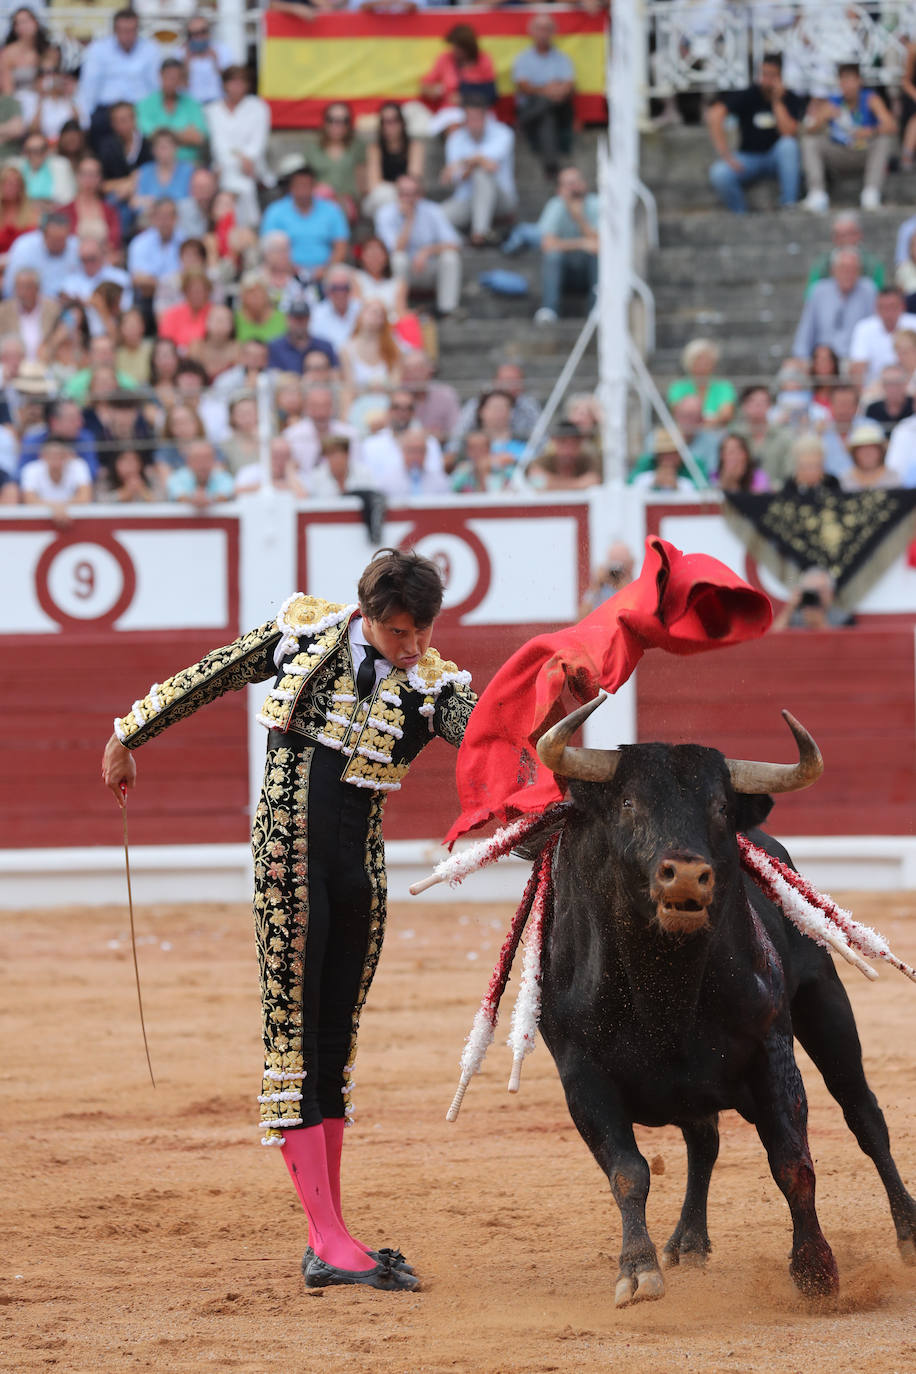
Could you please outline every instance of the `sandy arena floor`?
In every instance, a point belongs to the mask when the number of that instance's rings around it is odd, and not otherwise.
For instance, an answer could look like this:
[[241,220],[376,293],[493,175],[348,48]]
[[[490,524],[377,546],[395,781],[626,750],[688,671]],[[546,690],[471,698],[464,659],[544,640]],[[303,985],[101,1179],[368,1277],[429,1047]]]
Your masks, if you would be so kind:
[[[248,913],[242,906],[141,908],[137,913],[144,994],[157,1091],[147,1083],[123,909],[0,915],[0,1031],[2,1250],[0,1260],[0,1369],[18,1371],[198,1371],[525,1374],[606,1371],[801,1374],[910,1374],[916,1367],[916,1271],[899,1263],[884,1193],[812,1067],[805,1060],[821,1220],[841,1267],[842,1296],[819,1310],[798,1300],[788,1278],[789,1218],[753,1130],[729,1113],[711,1196],[712,1259],[705,1273],[673,1272],[665,1300],[616,1312],[611,1304],[620,1226],[606,1184],[570,1122],[550,1057],[542,1045],[526,1063],[520,1097],[507,1097],[508,1050],[497,1042],[453,1127],[443,1119],[455,1085],[457,1059],[510,913],[460,901],[452,906],[397,905],[363,1025],[355,1098],[359,1121],[344,1154],[350,1228],[367,1241],[400,1244],[424,1278],[416,1296],[339,1289],[307,1296],[298,1270],[307,1230],[278,1152],[261,1149],[252,1122],[260,1072],[256,976]],[[869,1076],[886,1112],[899,1167],[916,1190],[916,988],[887,967],[873,985],[843,965],[863,1037]],[[678,1132],[641,1131],[642,1149],[655,1164],[648,1219],[660,1246],[674,1227],[684,1187],[685,1157]],[[881,928],[901,956],[916,962],[916,903],[906,896],[849,900],[858,917]]]

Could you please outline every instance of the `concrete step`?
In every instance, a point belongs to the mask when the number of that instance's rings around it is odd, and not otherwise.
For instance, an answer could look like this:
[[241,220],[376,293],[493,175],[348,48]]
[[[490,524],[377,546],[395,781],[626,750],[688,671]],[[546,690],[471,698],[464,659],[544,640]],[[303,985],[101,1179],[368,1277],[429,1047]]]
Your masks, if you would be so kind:
[[[661,248],[718,248],[724,245],[746,244],[776,249],[795,242],[801,251],[814,255],[830,248],[830,217],[812,215],[799,208],[791,208],[770,214],[735,216],[724,210],[712,210],[699,213],[667,213],[660,216],[659,228]],[[900,224],[916,211],[916,200],[907,208],[883,208],[874,212],[861,212],[861,221],[867,249],[891,259],[895,237]]]

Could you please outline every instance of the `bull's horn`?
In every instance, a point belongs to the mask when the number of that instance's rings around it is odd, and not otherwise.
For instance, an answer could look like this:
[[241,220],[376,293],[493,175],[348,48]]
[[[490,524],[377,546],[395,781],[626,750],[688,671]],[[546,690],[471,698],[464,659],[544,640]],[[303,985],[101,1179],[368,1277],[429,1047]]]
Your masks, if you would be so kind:
[[567,747],[567,742],[587,718],[606,699],[606,693],[601,692],[592,701],[572,712],[542,735],[537,742],[537,754],[542,761],[555,775],[594,782],[609,781],[613,778],[620,756],[618,751],[601,749]]
[[783,710],[782,714],[794,736],[798,747],[799,759],[798,764],[779,764],[764,762],[726,759],[733,788],[736,792],[748,794],[778,794],[804,789],[815,783],[823,771],[823,761],[819,748],[810,734],[790,712]]

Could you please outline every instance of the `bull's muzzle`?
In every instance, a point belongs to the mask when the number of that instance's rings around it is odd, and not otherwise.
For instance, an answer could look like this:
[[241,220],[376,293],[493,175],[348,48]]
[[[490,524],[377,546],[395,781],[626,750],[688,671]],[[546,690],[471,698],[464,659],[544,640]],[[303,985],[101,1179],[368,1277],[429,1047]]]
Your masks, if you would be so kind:
[[699,855],[683,851],[669,852],[660,857],[654,874],[650,895],[656,906],[656,920],[665,933],[678,934],[692,933],[706,927],[709,921],[709,909],[715,889],[715,876],[712,866]]

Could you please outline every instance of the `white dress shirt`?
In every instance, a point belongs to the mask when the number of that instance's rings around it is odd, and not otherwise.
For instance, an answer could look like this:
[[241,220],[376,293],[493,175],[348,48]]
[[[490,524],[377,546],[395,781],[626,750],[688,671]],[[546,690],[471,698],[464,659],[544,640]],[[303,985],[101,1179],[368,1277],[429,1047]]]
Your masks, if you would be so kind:
[[351,293],[351,297],[344,314],[339,314],[329,300],[324,300],[318,303],[311,312],[310,330],[313,337],[330,343],[338,355],[351,336],[362,307],[362,302]]
[[77,237],[71,235],[67,240],[63,253],[55,257],[48,252],[43,233],[39,228],[21,235],[14,241],[9,253],[3,281],[3,296],[8,298],[12,295],[16,275],[24,268],[34,269],[39,275],[41,296],[56,297],[60,292],[65,279],[80,268]]
[[[853,329],[850,346],[849,358],[851,362],[864,362],[868,365],[864,381],[869,382],[876,380],[884,368],[899,363],[893,344],[893,334],[887,331],[880,317],[875,313],[859,321]],[[916,314],[902,313],[895,329],[916,331]]]
[[[484,126],[483,138],[475,140],[463,124],[448,135],[445,146],[445,163],[448,168],[467,159],[483,156],[497,164],[494,175],[497,184],[509,201],[515,203],[517,196],[514,178],[514,132],[510,127],[494,118],[489,118]],[[457,200],[471,199],[472,189],[470,177],[453,184],[453,193]]]
[[414,477],[409,473],[404,462],[399,443],[389,427],[363,440],[363,461],[371,475],[373,488],[392,498],[446,493],[451,489],[444,471],[441,446],[434,436],[427,436],[426,454],[422,471]]
[[125,101],[133,105],[159,88],[159,69],[164,55],[157,43],[139,36],[129,52],[123,48],[112,33],[91,41],[83,56],[77,101],[83,123],[87,126],[93,112],[100,106],[109,106],[119,101]]

